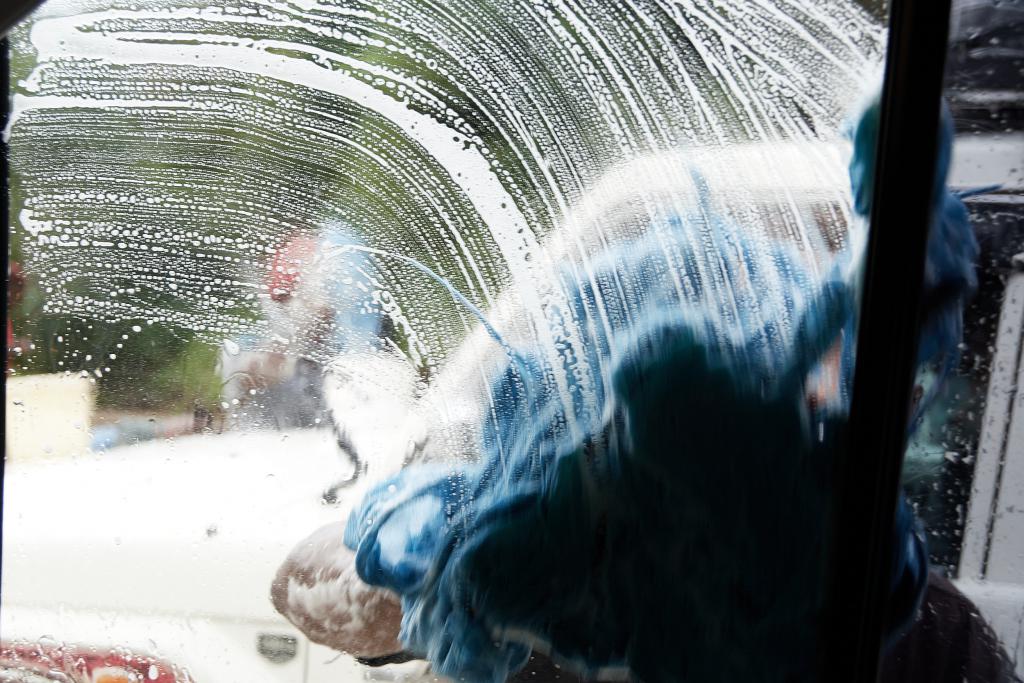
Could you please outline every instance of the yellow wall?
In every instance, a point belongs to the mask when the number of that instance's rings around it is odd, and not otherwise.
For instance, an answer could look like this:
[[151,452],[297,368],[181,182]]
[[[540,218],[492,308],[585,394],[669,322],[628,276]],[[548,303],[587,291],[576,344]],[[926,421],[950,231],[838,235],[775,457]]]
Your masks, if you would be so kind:
[[90,420],[94,403],[94,385],[86,378],[61,374],[16,376],[7,378],[6,429],[7,459],[20,459],[58,457],[87,452],[90,440]]

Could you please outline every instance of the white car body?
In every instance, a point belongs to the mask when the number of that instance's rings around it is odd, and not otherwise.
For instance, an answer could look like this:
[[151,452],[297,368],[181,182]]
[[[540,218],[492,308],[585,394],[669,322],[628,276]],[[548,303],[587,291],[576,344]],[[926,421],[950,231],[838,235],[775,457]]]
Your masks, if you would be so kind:
[[[199,435],[52,460],[7,463],[5,490],[3,590],[5,602],[0,624],[5,641],[22,638],[87,646],[127,648],[184,667],[195,681],[305,681],[362,679],[363,668],[350,658],[310,645],[272,606],[268,594],[275,571],[294,544],[313,528],[344,518],[347,499],[339,506],[326,506],[320,497],[325,486],[351,474],[350,467],[338,454],[330,430],[310,430],[303,432]],[[298,650],[288,661],[275,662],[257,652],[261,635],[294,637]]]

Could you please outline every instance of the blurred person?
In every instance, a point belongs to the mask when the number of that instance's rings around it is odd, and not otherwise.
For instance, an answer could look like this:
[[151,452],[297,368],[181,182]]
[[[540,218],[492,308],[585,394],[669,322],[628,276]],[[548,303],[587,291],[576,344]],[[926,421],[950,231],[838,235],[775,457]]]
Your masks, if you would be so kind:
[[223,400],[243,425],[283,429],[313,427],[327,422],[327,408],[323,393],[323,375],[326,364],[339,355],[371,351],[380,347],[385,320],[373,299],[373,267],[359,240],[344,224],[333,222],[318,233],[296,230],[283,241],[266,265],[262,311],[267,331],[261,336],[249,335],[224,343],[219,360]]
[[[569,263],[559,277],[571,313],[582,321],[579,366],[602,369],[590,385],[570,374],[568,400],[548,380],[556,371],[541,354],[511,347],[483,321],[509,357],[486,397],[491,411],[479,430],[480,461],[469,465],[417,464],[371,488],[344,526],[329,526],[298,546],[278,573],[271,592],[276,608],[314,640],[373,662],[403,654],[427,659],[438,674],[471,681],[505,681],[540,651],[580,678],[661,680],[812,680],[822,665],[817,627],[822,602],[831,458],[842,440],[852,378],[858,249],[840,255],[825,277],[812,278],[789,245],[757,242],[716,209],[704,179],[693,172],[698,205],[690,212],[667,216],[644,237],[608,247],[590,262],[586,279]],[[963,303],[973,290],[976,247],[962,202],[944,188],[951,138],[949,115],[944,116],[925,277],[928,300],[918,357],[919,367],[947,367],[959,343]],[[893,531],[886,640],[889,647],[911,629],[927,583],[927,555],[921,531],[902,496]],[[855,212],[864,222],[870,213],[878,98],[867,104],[852,129],[854,152],[850,167]],[[682,291],[663,275],[679,271],[689,286]],[[923,395],[914,411],[924,409],[931,397]]]

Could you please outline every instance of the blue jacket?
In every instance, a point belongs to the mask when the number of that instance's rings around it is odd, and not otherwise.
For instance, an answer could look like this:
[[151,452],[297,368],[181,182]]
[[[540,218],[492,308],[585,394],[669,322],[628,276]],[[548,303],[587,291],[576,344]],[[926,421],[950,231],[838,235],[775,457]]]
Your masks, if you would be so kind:
[[[346,544],[356,552],[357,569],[363,581],[394,590],[403,600],[402,643],[430,661],[437,673],[468,681],[501,681],[524,664],[532,648],[540,648],[583,675],[629,670],[642,681],[810,681],[817,669],[829,534],[833,456],[846,428],[846,406],[814,414],[805,404],[805,383],[829,347],[844,339],[843,382],[851,381],[856,296],[838,267],[825,279],[810,278],[799,256],[784,245],[756,239],[717,212],[709,192],[703,192],[700,207],[653,225],[645,238],[613,247],[585,266],[567,266],[561,278],[568,317],[580,334],[554,362],[535,349],[515,349],[490,390],[489,415],[479,434],[480,462],[467,466],[416,465],[372,489],[347,523]],[[901,500],[893,535],[891,638],[909,622],[924,588],[928,556],[906,502]],[[964,297],[973,282],[969,227],[961,204],[944,193],[928,252],[930,288],[944,279],[956,280]],[[922,360],[953,352],[959,335],[960,295],[933,311],[922,334]],[[857,212],[867,216],[873,142],[866,133],[878,111],[869,107],[855,129],[851,175]]]

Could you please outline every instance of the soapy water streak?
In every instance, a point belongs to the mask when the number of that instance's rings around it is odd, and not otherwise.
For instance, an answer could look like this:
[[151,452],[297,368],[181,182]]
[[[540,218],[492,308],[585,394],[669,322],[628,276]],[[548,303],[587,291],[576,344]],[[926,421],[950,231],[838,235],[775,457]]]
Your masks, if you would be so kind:
[[[417,260],[405,255],[352,244],[333,247],[331,249],[335,256],[349,252],[359,252],[393,258],[408,264],[415,268],[448,291],[457,302],[472,314],[490,337],[499,344],[502,349],[508,356],[509,360],[522,366],[522,361],[518,353],[501,335],[491,324],[484,313],[478,308],[447,280]],[[521,371],[526,371],[521,367]]]
[[[882,28],[854,2],[764,0],[577,2],[506,0],[343,2],[236,0],[214,6],[181,0],[127,4],[54,2],[13,40],[20,71],[9,130],[18,232],[28,267],[46,291],[45,313],[117,321],[154,321],[219,344],[224,338],[301,338],[316,316],[298,312],[283,335],[273,328],[265,276],[273,254],[289,236],[341,222],[366,245],[370,263],[363,272],[332,275],[400,329],[410,362],[428,371],[458,363],[459,343],[481,323],[502,346],[533,349],[552,367],[587,376],[601,371],[586,366],[579,325],[612,325],[598,301],[596,320],[580,321],[567,303],[561,278],[567,267],[581,283],[593,279],[595,257],[615,243],[661,232],[673,216],[699,214],[698,197],[766,243],[776,237],[802,248],[812,272],[844,238],[849,222],[847,191],[838,146],[840,123],[882,50]],[[688,247],[664,238],[665,273],[683,296],[694,284],[723,301],[740,297],[710,272],[688,273],[679,260]],[[339,350],[323,341],[294,351],[328,362]],[[704,250],[716,248],[698,219],[690,238]],[[464,371],[485,387],[478,357]],[[563,393],[571,383],[556,374],[551,380]],[[622,297],[644,291],[621,282]],[[697,193],[689,168],[705,179]]]

